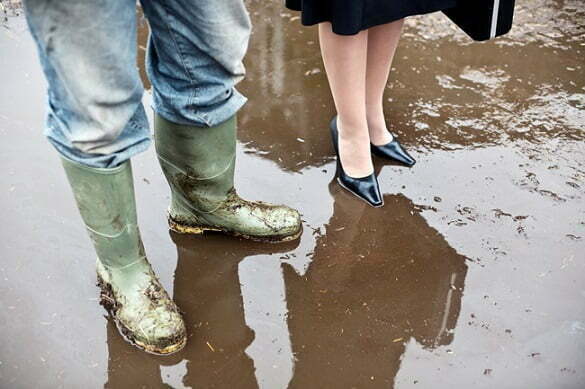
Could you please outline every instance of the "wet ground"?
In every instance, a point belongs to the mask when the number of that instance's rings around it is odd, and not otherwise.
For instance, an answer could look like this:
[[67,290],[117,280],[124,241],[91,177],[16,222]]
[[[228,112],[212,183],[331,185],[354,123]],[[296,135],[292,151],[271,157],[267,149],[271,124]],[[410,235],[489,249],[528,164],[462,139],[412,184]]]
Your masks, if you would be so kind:
[[151,149],[134,160],[139,219],[149,257],[163,282],[184,311],[190,335],[187,349],[166,359],[141,353],[124,342],[98,305],[92,251],[57,156],[42,136],[44,82],[22,16],[10,17],[0,27],[0,197],[2,220],[0,227],[0,388],[9,388],[303,388],[584,388],[585,380],[585,4],[581,1],[518,0],[515,29],[507,36],[488,43],[472,43],[440,14],[413,18],[407,22],[387,91],[386,112],[392,130],[419,161],[411,170],[375,160],[386,203],[384,209],[372,209],[341,190],[333,180],[335,165],[326,127],[333,111],[314,28],[300,28],[298,15],[282,8],[281,1],[248,0],[255,27],[247,62],[248,78],[239,88],[251,99],[240,115],[237,186],[246,197],[289,204],[302,211],[305,229],[300,242],[278,245],[264,245],[215,235],[188,237],[169,234],[164,217],[170,194]]

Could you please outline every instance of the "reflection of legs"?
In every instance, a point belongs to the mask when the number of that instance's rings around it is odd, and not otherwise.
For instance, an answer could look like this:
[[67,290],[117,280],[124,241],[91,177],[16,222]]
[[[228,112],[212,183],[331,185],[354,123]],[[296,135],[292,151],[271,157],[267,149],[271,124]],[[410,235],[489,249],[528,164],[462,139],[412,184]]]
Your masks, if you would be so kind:
[[368,29],[367,79],[366,77],[366,102],[367,120],[370,137],[373,144],[378,145],[388,144],[392,139],[392,135],[387,131],[384,117],[383,106],[383,94],[386,87],[391,66],[395,51],[397,47],[404,19],[393,22]]
[[[404,353],[412,338],[428,349],[451,343],[459,315],[467,268],[466,258],[458,254],[437,231],[430,227],[411,201],[403,196],[385,196],[388,211],[380,217],[380,211],[365,206],[361,215],[345,209],[352,205],[340,196],[336,197],[331,219],[325,226],[327,233],[318,237],[312,261],[307,273],[301,277],[289,266],[284,266],[288,320],[295,359],[294,377],[287,388],[336,388],[343,381],[343,387],[370,388],[392,388]],[[353,242],[347,230],[351,224],[359,232]],[[388,225],[401,227],[388,233]]]
[[322,55],[335,105],[338,113],[338,127],[340,131],[339,147],[341,163],[345,171],[352,177],[364,177],[370,175],[373,169],[370,151],[370,142],[367,127],[365,104],[368,31],[363,31],[356,35],[350,36],[343,36],[332,33],[331,23],[320,23],[319,28],[319,33]]
[[168,363],[177,363],[173,357],[157,358],[153,358],[150,354],[132,352],[126,343],[120,340],[115,324],[110,320],[106,321],[108,361],[107,364],[107,380],[104,384],[104,389],[141,388],[165,388],[161,375],[161,362]]
[[246,389],[258,387],[254,373],[254,363],[245,351],[255,337],[253,331],[246,325],[237,264],[244,258],[273,250],[272,246],[243,241],[232,247],[226,237],[219,235],[211,235],[204,237],[192,237],[172,233],[171,237],[177,246],[178,258],[174,284],[174,296],[181,306],[186,307],[185,318],[190,328],[194,328],[194,335],[181,357],[187,360],[187,373],[183,380],[184,386],[196,388],[231,388]]
[[181,347],[186,340],[184,326],[177,308],[162,288],[146,259],[138,230],[131,169],[128,158],[149,146],[149,132],[141,102],[142,88],[135,66],[136,41],[135,34],[135,4],[130,1],[106,1],[99,2],[66,0],[55,2],[28,0],[25,5],[29,26],[38,46],[39,54],[49,85],[49,113],[46,133],[51,142],[63,156],[63,163],[81,215],[95,248],[98,258],[97,266],[99,283],[102,288],[102,303],[108,310],[127,339],[141,348],[154,353],[169,353]]

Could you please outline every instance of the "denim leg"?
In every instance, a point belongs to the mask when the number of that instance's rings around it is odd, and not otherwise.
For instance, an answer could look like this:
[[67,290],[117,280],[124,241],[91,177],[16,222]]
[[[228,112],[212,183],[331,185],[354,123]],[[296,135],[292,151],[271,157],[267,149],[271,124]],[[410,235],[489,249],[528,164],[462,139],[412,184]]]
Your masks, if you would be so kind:
[[24,4],[29,28],[36,42],[40,59],[48,84],[48,110],[45,134],[53,145],[64,157],[87,166],[105,168],[114,167],[147,148],[150,142],[150,132],[144,109],[141,102],[143,89],[136,66],[136,2],[131,0],[25,0]]
[[247,50],[251,26],[250,19],[242,0],[140,0],[152,31],[149,43],[147,63],[147,72],[153,86],[154,104],[155,111],[168,120],[175,123],[205,127],[214,126],[232,117],[246,102],[246,98],[233,87],[244,78],[245,70],[242,61]]

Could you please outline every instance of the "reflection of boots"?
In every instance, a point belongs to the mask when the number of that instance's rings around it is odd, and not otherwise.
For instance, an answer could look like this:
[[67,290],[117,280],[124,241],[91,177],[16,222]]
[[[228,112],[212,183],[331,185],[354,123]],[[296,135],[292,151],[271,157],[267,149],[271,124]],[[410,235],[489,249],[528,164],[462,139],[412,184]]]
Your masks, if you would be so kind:
[[[247,352],[256,335],[247,322],[243,293],[245,280],[240,279],[242,263],[261,255],[285,253],[295,250],[299,244],[299,240],[286,242],[276,246],[250,241],[235,242],[228,237],[218,234],[203,236],[189,236],[171,232],[171,238],[177,246],[178,258],[174,282],[174,298],[185,310],[184,318],[188,328],[195,328],[195,335],[189,340],[189,344],[181,353],[181,357],[187,360],[187,373],[181,382],[185,387],[202,388],[256,389],[260,386],[257,381],[266,378],[260,375],[251,356]],[[254,281],[261,282],[263,278],[255,276]],[[266,350],[266,357],[270,356],[270,350]]]
[[236,148],[236,116],[213,128],[203,128],[172,123],[155,114],[155,132],[156,148],[160,163],[172,191],[172,199],[169,211],[169,223],[171,230],[181,233],[199,234],[207,230],[218,231],[254,240],[269,241],[284,241],[296,239],[301,234],[301,224],[298,212],[285,206],[277,206],[259,202],[252,202],[241,199],[234,190],[234,175]]
[[171,388],[164,385],[161,375],[161,363],[178,364],[181,360],[180,353],[170,356],[166,356],[162,358],[153,358],[151,354],[136,352],[130,352],[126,343],[121,341],[116,327],[112,320],[106,320],[107,346],[107,380],[104,384],[103,389],[149,388]]
[[75,196],[80,213],[85,223],[97,253],[98,259],[97,264],[98,284],[101,289],[101,303],[113,318],[120,332],[127,341],[148,352],[158,354],[167,354],[177,351],[183,347],[186,341],[186,330],[178,309],[157,279],[145,255],[137,224],[131,165],[127,162],[113,169],[97,169],[77,164],[68,160],[63,160],[63,164]]

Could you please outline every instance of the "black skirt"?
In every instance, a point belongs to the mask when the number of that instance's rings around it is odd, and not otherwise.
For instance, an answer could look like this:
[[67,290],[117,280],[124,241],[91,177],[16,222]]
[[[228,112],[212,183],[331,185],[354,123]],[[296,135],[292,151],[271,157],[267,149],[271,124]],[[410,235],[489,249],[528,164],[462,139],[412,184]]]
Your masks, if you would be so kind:
[[301,20],[303,25],[312,25],[324,22],[332,22],[333,33],[344,35],[352,35],[374,26],[388,23],[409,16],[428,13],[454,7],[457,0],[286,0],[286,8],[302,12]]

